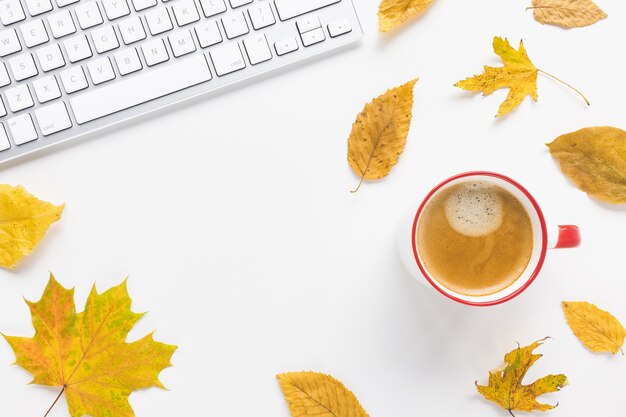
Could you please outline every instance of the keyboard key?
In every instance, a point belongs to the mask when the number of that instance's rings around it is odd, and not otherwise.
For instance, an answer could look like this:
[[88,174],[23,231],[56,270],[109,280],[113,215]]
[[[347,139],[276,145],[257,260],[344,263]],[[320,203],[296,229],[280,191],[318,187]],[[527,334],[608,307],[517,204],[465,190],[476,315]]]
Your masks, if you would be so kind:
[[187,59],[177,60],[171,64],[140,74],[128,79],[100,87],[73,98],[70,101],[76,120],[80,125],[88,122],[175,92],[207,81],[211,80],[211,73],[203,53]]
[[113,20],[121,17],[130,14],[130,10],[128,4],[126,0],[104,0],[102,1],[106,15],[109,20]]
[[91,57],[93,55],[87,39],[86,35],[80,35],[68,39],[64,41],[64,45],[69,61],[72,63]]
[[72,124],[64,102],[58,102],[36,110],[35,114],[38,124],[43,136],[47,136],[72,127]]
[[56,0],[58,7],[63,7],[77,2],[80,0]]
[[48,17],[48,22],[52,32],[54,38],[60,38],[76,32],[76,28],[70,13],[68,10],[64,10],[64,11],[54,14]]
[[205,21],[195,27],[196,34],[198,38],[200,46],[204,48],[220,43],[223,41],[218,25],[216,21]]
[[142,65],[137,52],[135,48],[131,48],[119,52],[114,55],[117,66],[119,71],[122,76],[138,71],[142,69]]
[[50,0],[25,0],[27,8],[31,16],[36,16],[47,12],[52,10],[53,8],[52,4]]
[[27,53],[14,57],[9,60],[9,65],[11,68],[14,78],[19,81],[32,77],[38,74],[38,71],[35,64],[32,54]]
[[325,41],[325,36],[322,28],[318,28],[308,32],[302,33],[301,36],[303,44],[306,47]]
[[183,30],[178,32],[174,33],[168,37],[173,54],[176,58],[190,53],[195,51],[196,49],[190,30]]
[[96,1],[88,1],[90,2],[83,3],[77,6],[74,10],[78,19],[79,24],[82,29],[87,29],[92,27],[103,23],[103,19],[97,3]]
[[64,89],[67,94],[71,94],[77,91],[83,90],[88,87],[88,83],[83,70],[82,66],[75,66],[64,70],[59,73]]
[[132,0],[133,5],[136,11],[140,11],[157,5],[157,0]]
[[95,60],[88,63],[88,68],[92,81],[94,85],[98,85],[111,80],[115,79],[115,74],[111,63],[109,57],[104,57]]
[[38,137],[30,114],[25,114],[20,116],[15,117],[8,120],[8,125],[12,135],[14,141],[16,145],[21,145],[25,143],[30,142],[37,139]]
[[231,7],[234,8],[239,7],[243,5],[252,3],[253,0],[230,0]]
[[226,35],[228,39],[232,39],[243,35],[249,33],[249,29],[243,13],[244,12],[236,12],[221,19],[225,30]]
[[218,47],[210,51],[210,55],[218,76],[222,76],[242,69],[246,67],[240,48],[236,42]]
[[322,27],[319,18],[315,15],[311,15],[313,16],[308,16],[297,20],[296,25],[300,34]]
[[204,17],[209,17],[225,12],[227,8],[224,0],[200,0],[201,7],[203,11]]
[[351,32],[352,30],[351,24],[349,19],[341,19],[343,20],[334,21],[328,25],[328,29],[329,33],[332,38],[340,36]]
[[4,151],[9,149],[11,147],[10,144],[7,133],[6,132],[4,127],[1,123],[0,126],[0,151]]
[[0,57],[3,57],[19,51],[22,49],[15,29],[8,29],[0,32]]
[[1,98],[0,99],[0,117],[6,116],[7,115],[7,111]]
[[58,44],[51,44],[41,48],[36,51],[39,61],[43,71],[46,72],[59,68],[65,65],[65,61],[61,52],[61,50]]
[[254,65],[270,60],[272,58],[272,54],[270,48],[266,39],[265,35],[261,34],[250,37],[244,40],[244,44],[250,63]]
[[147,66],[153,66],[164,62],[168,60],[169,56],[165,47],[165,45],[162,39],[155,39],[155,40],[144,43],[141,47]]
[[32,21],[21,25],[20,30],[25,43],[27,47],[33,47],[47,42],[49,38],[45,28],[42,20],[32,20]]
[[58,84],[56,79],[54,75],[49,76],[38,79],[33,82],[33,87],[38,100],[41,103],[45,103],[54,99],[61,97],[61,92]]
[[112,26],[107,26],[102,28],[95,30],[91,32],[93,43],[97,52],[102,53],[115,49],[119,47],[119,42],[116,34]]
[[197,9],[193,0],[180,0],[175,2],[172,8],[178,26],[183,26],[201,19],[198,13]]
[[293,52],[299,49],[297,41],[295,37],[290,37],[277,42],[274,45],[277,55],[280,56]]
[[3,87],[10,84],[11,82],[8,72],[4,63],[0,61],[0,87]]
[[0,8],[0,21],[5,25],[9,25],[16,22],[23,20],[26,18],[24,11],[19,0],[2,0]]
[[275,5],[281,20],[284,21],[327,6],[340,2],[342,0],[296,0],[298,1],[290,0],[275,0]]
[[17,112],[22,110],[33,106],[34,104],[29,88],[26,84],[22,84],[7,90],[6,89],[5,94],[7,99],[8,105],[12,112]]
[[265,1],[263,2],[258,2],[253,6],[248,9],[248,13],[254,29],[257,30],[270,26],[276,23],[276,21],[269,2]]
[[118,28],[122,36],[123,41],[126,45],[142,40],[146,38],[146,34],[141,21],[137,15],[133,17],[122,21],[118,24]]
[[150,32],[153,36],[174,29],[167,9],[165,8],[161,8],[152,11],[146,14],[145,16],[148,26]]

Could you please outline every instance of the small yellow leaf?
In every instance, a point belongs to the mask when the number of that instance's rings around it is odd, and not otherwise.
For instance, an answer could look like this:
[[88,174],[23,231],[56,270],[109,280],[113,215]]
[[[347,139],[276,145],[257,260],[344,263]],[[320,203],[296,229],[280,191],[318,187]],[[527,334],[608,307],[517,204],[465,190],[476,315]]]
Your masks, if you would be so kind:
[[30,309],[35,333],[34,337],[24,337],[4,336],[16,354],[16,364],[31,373],[35,384],[61,387],[61,393],[65,393],[70,415],[74,417],[90,416],[95,417],[135,417],[128,400],[129,395],[135,390],[163,386],[158,379],[159,372],[171,365],[170,359],[177,347],[154,341],[151,334],[131,343],[125,343],[127,335],[142,315],[131,311],[131,301],[126,288],[126,282],[99,295],[93,287],[83,312],[77,314],[74,302],[74,291],[63,288],[52,276],[39,302],[27,302]]
[[576,28],[591,25],[607,17],[607,14],[601,9],[592,0],[533,0],[533,7],[530,7],[533,11],[534,16],[537,21],[543,24],[551,24],[560,26],[566,28]]
[[379,18],[379,30],[382,32],[388,32],[400,26],[422,14],[431,6],[434,0],[382,0],[379,6],[379,10],[378,14]]
[[31,253],[44,236],[50,225],[60,219],[65,205],[57,206],[38,199],[26,191],[23,187],[0,184],[0,267],[15,269],[19,261]]
[[537,80],[538,70],[530,60],[521,40],[518,51],[512,47],[507,39],[503,39],[499,37],[494,37],[493,44],[494,51],[502,60],[505,66],[501,67],[485,66],[483,74],[465,79],[456,83],[456,87],[475,92],[482,92],[485,97],[502,88],[510,88],[507,97],[500,107],[496,117],[500,117],[509,113],[514,109],[529,95],[536,102],[538,98],[537,87]]
[[626,131],[612,127],[590,127],[559,136],[551,143],[547,145],[553,157],[559,161],[561,171],[578,187],[591,196],[612,204],[626,204]]
[[358,116],[352,127],[352,131],[348,141],[348,161],[353,170],[361,179],[357,191],[363,180],[379,179],[385,177],[396,163],[404,150],[412,118],[413,96],[413,88],[418,79],[415,79],[399,87],[393,88],[366,105],[362,112]]
[[546,376],[537,380],[529,385],[522,385],[523,379],[529,369],[542,355],[532,352],[544,342],[540,340],[528,346],[518,348],[505,355],[505,364],[489,372],[489,381],[487,386],[476,385],[479,392],[487,399],[496,403],[513,415],[512,411],[516,410],[529,412],[534,410],[545,411],[557,407],[552,405],[537,402],[536,398],[543,394],[558,391],[567,384],[567,378],[564,374]]
[[312,372],[293,372],[276,375],[280,386],[287,401],[292,417],[306,417],[310,416],[323,417],[369,417],[366,412],[359,403],[354,394],[339,381],[328,375]]
[[574,302],[564,301],[561,303],[567,323],[576,336],[587,348],[593,352],[610,352],[614,354],[621,350],[626,336],[626,330],[618,320],[614,316],[590,303],[586,302]]

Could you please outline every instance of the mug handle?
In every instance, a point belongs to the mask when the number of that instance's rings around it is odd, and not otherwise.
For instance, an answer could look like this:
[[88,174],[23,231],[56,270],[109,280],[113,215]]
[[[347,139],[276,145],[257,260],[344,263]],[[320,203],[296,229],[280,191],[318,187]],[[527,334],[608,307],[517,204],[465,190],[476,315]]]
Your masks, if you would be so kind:
[[549,237],[550,243],[549,247],[558,249],[563,248],[573,248],[578,247],[581,243],[581,236],[580,231],[578,227],[574,225],[560,225],[553,228],[553,233]]

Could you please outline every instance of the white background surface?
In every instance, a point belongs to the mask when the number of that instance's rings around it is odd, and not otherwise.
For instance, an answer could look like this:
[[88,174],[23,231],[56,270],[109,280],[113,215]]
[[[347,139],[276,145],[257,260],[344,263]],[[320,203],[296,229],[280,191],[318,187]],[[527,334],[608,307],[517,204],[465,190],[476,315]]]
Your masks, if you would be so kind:
[[[623,89],[626,4],[600,1],[610,18],[588,28],[567,31],[538,24],[524,9],[531,1],[438,1],[424,17],[390,37],[377,34],[377,0],[359,0],[358,8],[367,37],[357,48],[220,96],[164,113],[95,138],[3,169],[0,182],[23,185],[43,199],[68,205],[61,222],[53,226],[40,248],[15,272],[0,272],[0,331],[13,335],[32,335],[29,312],[22,298],[39,299],[51,270],[66,287],[76,286],[77,305],[81,308],[93,282],[103,291],[127,277],[135,311],[151,311],[130,336],[133,340],[156,328],[156,339],[181,346],[161,378],[171,391],[153,389],[131,395],[131,402],[138,417],[179,415],[288,417],[288,411],[273,375],[284,371],[313,370],[331,373],[353,390],[372,417],[457,416],[502,416],[506,413],[477,395],[473,381],[486,382],[489,369],[498,366],[507,351],[548,335],[555,338],[540,349],[545,355],[527,376],[527,382],[549,373],[566,372],[572,385],[543,399],[560,405],[550,416],[620,416],[626,408],[626,358],[589,354],[568,330],[559,306],[560,300],[589,300],[626,322],[624,246],[626,210],[594,202],[564,179],[544,145],[560,134],[596,124],[624,127]],[[503,306],[481,309],[460,306],[417,284],[402,268],[395,246],[396,225],[405,208],[445,177],[472,169],[496,170],[517,179],[535,195],[550,221],[580,225],[585,243],[577,250],[551,252],[539,278],[525,294]],[[405,153],[387,180],[365,184],[357,195],[348,192],[358,182],[346,163],[346,143],[353,120],[367,100],[415,76],[422,77],[415,90],[414,118]],[[482,64],[499,65],[490,45],[494,35],[507,36],[516,44],[522,36],[534,64],[578,86],[593,103],[588,109],[576,94],[540,75],[538,104],[526,100],[509,118],[493,119],[506,90],[484,99],[451,87],[457,80],[482,71]],[[42,416],[59,391],[28,385],[30,375],[10,365],[15,357],[6,343],[0,341],[0,414],[4,416]],[[69,415],[63,401],[50,416]]]

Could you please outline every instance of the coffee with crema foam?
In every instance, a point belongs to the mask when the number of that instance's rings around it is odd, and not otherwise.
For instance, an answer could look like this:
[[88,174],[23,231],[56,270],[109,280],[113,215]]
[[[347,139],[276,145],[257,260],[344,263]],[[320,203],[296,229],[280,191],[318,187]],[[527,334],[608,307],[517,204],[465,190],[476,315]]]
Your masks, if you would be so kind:
[[420,218],[416,235],[417,245],[421,260],[432,277],[445,287],[457,293],[473,296],[489,295],[505,289],[518,279],[527,267],[533,250],[533,232],[530,218],[525,208],[515,196],[500,186],[484,181],[466,181],[449,187],[436,194],[426,205]]

